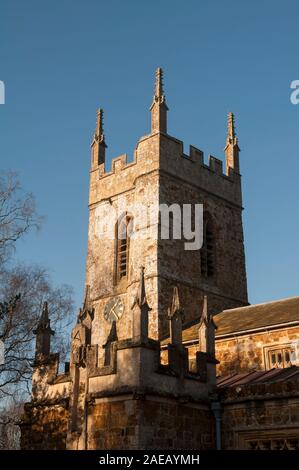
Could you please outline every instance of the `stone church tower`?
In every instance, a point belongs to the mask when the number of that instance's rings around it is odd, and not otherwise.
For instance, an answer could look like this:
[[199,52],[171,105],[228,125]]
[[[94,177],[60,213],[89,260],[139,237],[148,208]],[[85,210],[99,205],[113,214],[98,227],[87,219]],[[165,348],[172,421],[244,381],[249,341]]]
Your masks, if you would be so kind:
[[[130,310],[138,280],[139,267],[144,266],[148,301],[151,306],[150,321],[150,337],[158,339],[168,334],[167,311],[170,305],[173,286],[177,286],[185,313],[185,323],[198,319],[202,310],[204,294],[209,296],[209,307],[214,313],[229,308],[246,305],[248,301],[243,240],[241,178],[239,171],[239,149],[235,131],[233,114],[229,115],[227,140],[225,149],[226,161],[226,172],[222,171],[222,162],[210,155],[208,165],[204,163],[203,153],[191,145],[189,155],[184,155],[182,142],[167,133],[167,115],[168,109],[162,83],[162,69],[156,71],[155,93],[151,107],[151,133],[138,140],[133,163],[127,163],[127,156],[123,155],[113,160],[111,172],[106,171],[106,144],[103,132],[103,111],[98,111],[97,126],[92,145],[92,162],[90,178],[89,219],[89,234],[86,283],[90,288],[90,296],[95,313],[93,340],[101,343],[107,338],[109,323],[105,317],[110,315],[109,310],[118,309],[118,335],[126,338],[132,329]],[[161,221],[157,215],[149,222],[141,217],[137,220],[133,211],[136,206],[144,207],[175,204],[181,206],[185,204],[204,204],[204,244],[201,250],[185,251],[184,240],[172,239],[161,239]],[[122,240],[105,237],[99,229],[101,220],[111,217],[112,212],[116,212],[119,218],[116,225],[123,236]]]
[[[22,448],[115,449],[134,448],[146,449],[153,448],[202,449],[215,447],[214,421],[210,405],[216,390],[214,331],[216,326],[211,315],[225,309],[248,305],[242,221],[241,177],[239,171],[239,149],[235,131],[233,114],[229,115],[227,140],[225,149],[226,169],[224,174],[221,161],[211,156],[207,165],[201,151],[190,145],[189,156],[183,153],[183,143],[167,133],[167,108],[162,79],[162,69],[156,71],[155,93],[151,107],[151,132],[138,141],[133,162],[128,163],[126,154],[112,160],[111,172],[106,169],[106,145],[103,128],[103,110],[98,111],[96,129],[91,146],[88,247],[85,300],[72,333],[70,363],[63,374],[58,374],[59,357],[50,352],[51,329],[46,305],[40,324],[36,330],[38,351],[34,362],[32,402],[26,405],[22,429]],[[185,239],[161,237],[164,220],[155,208],[203,204],[203,244],[200,250],[185,250]],[[200,346],[193,369],[189,369],[188,352],[182,343],[182,326],[199,320]],[[160,360],[160,339],[170,336],[165,362]],[[151,217],[139,208],[151,208]],[[174,225],[174,215],[169,224]]]

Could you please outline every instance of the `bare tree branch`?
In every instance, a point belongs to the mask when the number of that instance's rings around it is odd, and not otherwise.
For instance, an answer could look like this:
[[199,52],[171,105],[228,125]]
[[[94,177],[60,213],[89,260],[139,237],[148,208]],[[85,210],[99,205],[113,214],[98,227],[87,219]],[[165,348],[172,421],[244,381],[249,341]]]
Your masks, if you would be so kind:
[[5,350],[5,362],[0,367],[0,448],[6,448],[10,439],[15,446],[17,433],[15,427],[20,409],[19,404],[24,402],[30,393],[32,369],[31,365],[34,359],[35,339],[33,332],[37,325],[44,301],[48,301],[52,328],[57,331],[53,340],[52,351],[60,353],[62,361],[67,356],[69,343],[69,327],[72,320],[73,304],[72,298],[73,294],[72,289],[66,285],[54,287],[46,269],[39,266],[26,266],[14,263],[17,241],[33,229],[40,229],[42,219],[36,212],[35,200],[32,194],[23,192],[16,173],[9,173],[0,173],[0,340],[4,342]]
[[21,187],[18,179],[16,173],[10,172],[0,174],[0,265],[3,265],[11,256],[14,250],[17,241],[32,228],[40,229],[42,218],[37,215],[34,196],[30,193],[24,193]]

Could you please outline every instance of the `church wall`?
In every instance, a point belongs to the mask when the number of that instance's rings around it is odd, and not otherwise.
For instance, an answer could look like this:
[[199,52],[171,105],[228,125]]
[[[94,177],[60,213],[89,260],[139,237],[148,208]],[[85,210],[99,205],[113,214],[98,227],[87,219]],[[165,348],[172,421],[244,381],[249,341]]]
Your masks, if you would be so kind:
[[295,448],[299,449],[299,408],[298,381],[290,382],[282,382],[262,384],[257,386],[245,387],[239,387],[226,390],[223,402],[224,411],[222,417],[222,441],[223,448],[227,450],[256,449],[276,449],[278,450]]
[[88,440],[90,449],[154,449],[193,449],[198,450],[215,448],[214,431],[212,415],[207,406],[203,405],[183,405],[174,400],[149,397],[140,400],[126,399],[120,400],[116,398],[111,400],[107,399],[98,402],[89,408],[89,417]]
[[[267,332],[257,332],[246,335],[236,335],[232,337],[224,339],[216,339],[215,343],[216,353],[216,357],[219,362],[216,369],[218,375],[222,376],[240,372],[249,372],[253,370],[266,370],[272,367],[269,361],[269,350],[282,347],[289,346],[294,349],[295,353],[292,360],[292,365],[299,365],[299,344],[298,340],[299,334],[299,327],[293,327],[271,330],[270,326]],[[194,344],[188,345],[190,363],[191,369],[196,357],[196,352],[200,350],[198,342]],[[167,362],[167,358],[166,351],[162,351],[163,363]]]
[[220,376],[237,372],[242,372],[254,370],[265,370],[273,367],[269,361],[269,350],[277,347],[290,345],[295,350],[296,358],[292,362],[293,365],[299,365],[298,356],[299,358],[299,346],[298,342],[299,332],[299,327],[291,327],[282,329],[270,330],[258,333],[258,332],[246,335],[242,335],[227,339],[216,339],[216,356],[220,363],[217,367],[217,372]]
[[159,293],[160,337],[167,335],[167,320],[166,315],[169,304],[169,298],[173,285],[178,285],[185,313],[185,322],[189,322],[199,317],[201,313],[204,294],[209,294],[209,308],[215,313],[227,308],[232,308],[247,304],[247,288],[243,238],[242,213],[239,175],[235,175],[233,180],[223,175],[221,166],[205,166],[202,161],[203,157],[201,152],[195,149],[191,150],[191,157],[184,156],[181,142],[166,136],[161,136],[160,174],[159,189],[159,203],[168,205],[177,204],[182,208],[184,204],[203,204],[204,210],[210,214],[213,225],[214,253],[215,274],[209,278],[202,278],[200,265],[201,255],[201,250],[186,250],[185,244],[186,240],[159,240],[158,251]]
[[30,403],[26,403],[21,425],[21,449],[26,450],[66,450],[66,443],[68,420],[68,409],[67,404],[47,405],[41,402],[38,406]]
[[[105,306],[110,298],[119,296],[124,304],[124,314],[117,324],[117,334],[119,339],[124,339],[130,337],[132,333],[132,320],[131,309],[136,293],[140,267],[144,265],[146,272],[146,287],[149,304],[151,308],[149,323],[150,337],[157,338],[157,243],[158,215],[155,219],[148,217],[147,213],[138,212],[138,218],[134,212],[136,204],[142,207],[157,206],[158,196],[158,174],[155,170],[156,163],[153,155],[156,151],[156,138],[146,139],[146,145],[139,142],[136,158],[136,163],[130,164],[126,167],[117,169],[113,163],[114,173],[105,174],[103,178],[96,179],[93,173],[91,179],[90,210],[88,251],[86,283],[91,286],[91,298],[95,311],[94,324],[92,334],[92,342],[99,345],[99,366],[103,359],[103,350],[101,346],[106,342],[111,326],[104,317]],[[115,282],[116,240],[98,235],[99,224],[106,216],[111,223],[111,212],[112,208],[118,213],[131,212],[134,217],[134,233],[130,240],[128,276],[117,283]]]

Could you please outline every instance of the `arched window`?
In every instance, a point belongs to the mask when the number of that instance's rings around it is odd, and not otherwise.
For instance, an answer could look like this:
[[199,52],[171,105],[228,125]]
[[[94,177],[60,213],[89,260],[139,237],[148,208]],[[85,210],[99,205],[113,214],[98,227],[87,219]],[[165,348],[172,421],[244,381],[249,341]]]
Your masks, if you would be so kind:
[[204,214],[203,240],[203,245],[201,249],[201,272],[202,276],[207,278],[213,276],[215,271],[214,267],[215,261],[215,245],[213,229],[213,225],[210,217],[208,214]]
[[128,276],[129,257],[130,241],[130,237],[132,232],[133,220],[132,216],[126,214],[121,218],[117,224],[116,231],[116,282],[118,283],[123,278]]

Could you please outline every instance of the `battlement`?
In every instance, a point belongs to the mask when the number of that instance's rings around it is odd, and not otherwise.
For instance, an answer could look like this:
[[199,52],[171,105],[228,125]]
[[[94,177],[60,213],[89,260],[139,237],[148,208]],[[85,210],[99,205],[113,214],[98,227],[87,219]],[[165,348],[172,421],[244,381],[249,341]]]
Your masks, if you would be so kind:
[[[189,149],[189,154],[184,153],[182,149],[181,156],[182,158],[199,165],[199,167],[207,168],[213,172],[222,175],[223,177],[231,179],[233,182],[233,171],[228,176],[223,170],[223,161],[211,155],[208,156],[208,164],[205,163],[204,158],[204,152],[190,144]],[[126,153],[120,155],[111,159],[111,170],[106,172],[104,165],[101,165],[99,169],[93,170],[91,171],[98,171],[100,179],[108,177],[127,169],[139,163],[138,152],[138,144],[142,142],[151,138],[153,136],[149,135],[141,138],[138,143],[136,148],[134,152],[134,157],[132,161],[128,162],[128,154]],[[183,150],[184,145],[182,141],[169,136],[165,136],[177,142]]]
[[108,177],[119,172],[132,165],[136,165],[137,163],[136,153],[134,151],[134,159],[133,161],[128,163],[128,154],[122,154],[119,156],[112,159],[111,164],[111,170],[109,171],[105,171],[105,168],[103,164],[99,169],[99,177],[102,178]]
[[238,206],[242,205],[241,198],[240,175],[230,168],[227,175],[224,171],[222,160],[210,155],[206,164],[203,151],[191,145],[189,146],[189,154],[184,153],[184,145],[182,141],[168,135],[160,133],[156,133],[142,137],[139,141],[134,152],[134,160],[129,163],[127,153],[112,159],[110,171],[106,172],[104,163],[91,170],[90,198],[90,204],[94,204],[135,188],[137,179],[153,173],[162,174],[168,174],[172,179],[176,179],[187,185],[191,185],[205,192],[211,193]]
[[[189,149],[189,154],[185,154],[182,150],[181,157],[188,161],[197,165],[196,171],[200,171],[203,169],[207,169],[214,173],[215,173],[227,179],[228,178],[233,184],[236,180],[234,177],[234,172],[230,172],[228,176],[223,170],[223,161],[211,155],[208,156],[208,164],[205,163],[205,156],[203,151],[197,148],[190,144]],[[184,145],[183,142],[176,139],[170,138],[177,142],[182,149]]]
[[233,171],[223,172],[223,161],[215,157],[209,155],[207,164],[205,163],[204,152],[190,144],[189,151],[189,155],[184,152],[184,146],[183,142],[168,135],[161,135],[161,146],[160,169],[161,173],[168,173],[173,178],[179,179],[187,185],[191,185],[203,191],[211,193],[236,205],[241,206],[241,179],[240,174],[231,169]]
[[115,195],[133,189],[137,178],[157,171],[159,175],[168,173],[170,177],[188,185],[192,185],[203,192],[211,193],[241,208],[242,204],[239,165],[239,146],[235,131],[234,116],[230,112],[228,118],[228,129],[225,150],[225,172],[222,161],[212,156],[209,156],[207,165],[204,160],[204,153],[190,144],[189,155],[184,153],[183,142],[169,135],[167,129],[167,116],[168,108],[164,92],[162,68],[158,68],[156,72],[155,91],[151,107],[151,133],[140,138],[135,149],[133,162],[129,162],[126,154],[113,158],[111,164],[111,171],[107,172],[105,168],[106,158],[106,145],[103,127],[103,110],[98,110],[96,129],[91,147],[92,159],[90,193],[90,205],[95,204],[104,199],[109,199]]

